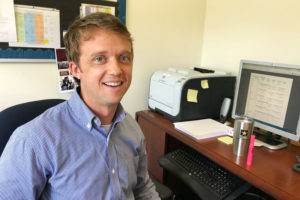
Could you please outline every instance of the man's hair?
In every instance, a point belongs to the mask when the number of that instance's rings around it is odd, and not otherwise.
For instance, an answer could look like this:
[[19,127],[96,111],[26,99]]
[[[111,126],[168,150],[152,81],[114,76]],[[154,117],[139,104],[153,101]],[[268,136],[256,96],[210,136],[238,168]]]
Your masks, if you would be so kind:
[[64,43],[66,51],[66,56],[68,61],[72,61],[76,63],[80,68],[79,63],[80,50],[79,48],[81,40],[89,40],[93,36],[91,30],[96,29],[100,29],[114,32],[126,38],[130,42],[132,54],[133,54],[132,39],[131,35],[124,24],[116,17],[110,14],[104,13],[94,13],[82,18],[77,18],[68,28],[67,32],[64,37]]

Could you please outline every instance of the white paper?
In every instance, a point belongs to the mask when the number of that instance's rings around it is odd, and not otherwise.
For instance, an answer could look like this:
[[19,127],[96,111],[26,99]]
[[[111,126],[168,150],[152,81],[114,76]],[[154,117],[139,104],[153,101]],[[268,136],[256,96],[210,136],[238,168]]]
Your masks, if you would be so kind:
[[233,128],[212,119],[202,119],[200,120],[195,120],[189,121],[177,122],[173,123],[175,128],[197,139],[201,139],[219,136],[222,135],[228,135],[232,136],[233,134]]
[[111,6],[98,5],[90,4],[83,4],[82,2],[81,7],[81,17],[83,17],[90,14],[100,12],[108,13],[114,15],[115,15],[115,7]]
[[16,42],[17,40],[16,28],[14,11],[13,0],[0,0],[0,42]]
[[17,42],[10,42],[9,46],[27,47],[46,48],[60,48],[60,29],[59,14],[59,10],[47,8],[35,7],[31,6],[15,5],[15,12],[17,35]]

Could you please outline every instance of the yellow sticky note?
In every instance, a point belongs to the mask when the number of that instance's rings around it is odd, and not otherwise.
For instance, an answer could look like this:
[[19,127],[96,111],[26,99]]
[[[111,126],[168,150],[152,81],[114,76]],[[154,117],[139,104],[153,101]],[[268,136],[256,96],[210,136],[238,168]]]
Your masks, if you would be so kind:
[[49,40],[44,40],[44,44],[49,44]]
[[233,143],[233,138],[229,136],[221,136],[223,137],[219,137],[218,140],[226,144],[228,144],[228,145]]
[[197,103],[197,98],[198,90],[190,89],[188,89],[187,94],[187,100],[188,102],[192,102]]
[[209,87],[208,80],[201,80],[201,85],[202,89],[208,89]]

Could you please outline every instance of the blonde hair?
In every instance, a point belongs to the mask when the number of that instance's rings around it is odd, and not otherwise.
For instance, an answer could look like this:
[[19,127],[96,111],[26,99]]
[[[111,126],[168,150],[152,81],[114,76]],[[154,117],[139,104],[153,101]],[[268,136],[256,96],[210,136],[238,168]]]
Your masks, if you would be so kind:
[[94,13],[82,18],[77,18],[69,27],[67,32],[64,37],[64,43],[66,51],[66,54],[68,61],[72,61],[76,63],[79,67],[79,58],[80,54],[79,47],[81,40],[88,40],[92,36],[91,33],[93,29],[99,29],[111,31],[119,34],[124,37],[130,42],[132,54],[133,54],[133,49],[132,42],[133,40],[126,26],[116,17],[110,14],[104,13]]

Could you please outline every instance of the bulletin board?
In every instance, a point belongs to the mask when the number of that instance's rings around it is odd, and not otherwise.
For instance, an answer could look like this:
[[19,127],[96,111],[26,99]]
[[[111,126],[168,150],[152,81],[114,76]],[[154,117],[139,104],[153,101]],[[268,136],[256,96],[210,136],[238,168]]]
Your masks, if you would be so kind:
[[[60,12],[60,37],[61,47],[63,47],[63,38],[62,33],[67,30],[68,26],[72,23],[75,18],[80,15],[80,9],[81,3],[89,4],[102,5],[106,6],[115,7],[115,13],[124,24],[126,24],[126,0],[111,1],[97,0],[14,0],[14,4],[42,7],[58,9]],[[0,42],[0,62],[56,62],[55,57],[55,49],[47,48],[41,48],[19,47],[10,47],[6,42]]]

